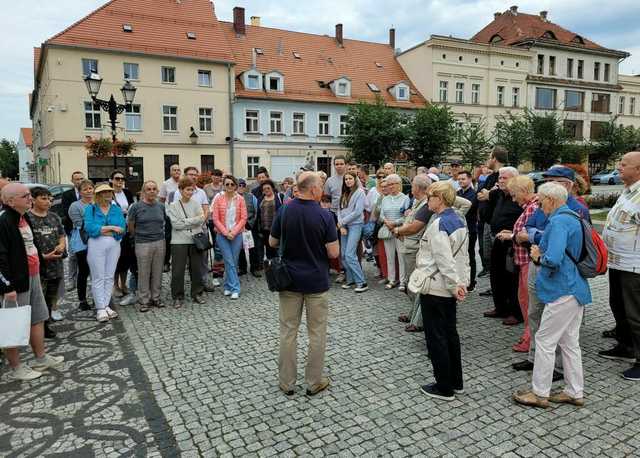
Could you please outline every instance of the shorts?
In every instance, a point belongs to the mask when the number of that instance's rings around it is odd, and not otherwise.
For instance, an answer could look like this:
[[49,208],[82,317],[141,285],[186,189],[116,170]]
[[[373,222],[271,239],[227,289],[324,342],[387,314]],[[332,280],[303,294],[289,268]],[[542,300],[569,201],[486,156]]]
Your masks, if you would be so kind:
[[49,312],[47,307],[42,289],[39,275],[29,276],[29,290],[18,294],[17,297],[17,302],[19,306],[30,305],[31,307],[31,326],[43,322],[49,319]]

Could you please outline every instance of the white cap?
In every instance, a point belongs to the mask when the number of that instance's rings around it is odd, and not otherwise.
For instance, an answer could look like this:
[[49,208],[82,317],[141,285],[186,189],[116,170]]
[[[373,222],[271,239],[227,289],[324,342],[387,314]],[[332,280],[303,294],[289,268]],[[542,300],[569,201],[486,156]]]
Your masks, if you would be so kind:
[[437,174],[432,173],[428,173],[427,175],[433,182],[437,182],[441,180],[440,179]]

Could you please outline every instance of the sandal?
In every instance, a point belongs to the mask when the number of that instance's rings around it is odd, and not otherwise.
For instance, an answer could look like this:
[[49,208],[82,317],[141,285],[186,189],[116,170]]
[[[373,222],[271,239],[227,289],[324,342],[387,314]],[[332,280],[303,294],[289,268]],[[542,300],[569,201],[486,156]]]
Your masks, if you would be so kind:
[[398,317],[398,321],[405,323],[408,323],[410,320],[409,316],[405,315],[406,314],[402,314]]
[[406,332],[414,333],[415,332],[422,332],[424,328],[411,324],[405,327],[405,329]]

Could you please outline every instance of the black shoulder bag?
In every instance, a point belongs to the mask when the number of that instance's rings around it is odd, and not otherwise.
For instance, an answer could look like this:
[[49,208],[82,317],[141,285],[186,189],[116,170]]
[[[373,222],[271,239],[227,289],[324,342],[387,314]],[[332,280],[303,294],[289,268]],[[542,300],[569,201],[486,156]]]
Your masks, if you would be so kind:
[[269,291],[278,292],[288,290],[292,283],[292,280],[283,257],[285,246],[285,216],[287,206],[283,206],[281,210],[281,234],[278,252],[278,256],[273,258],[267,262],[265,269],[265,275]]
[[[194,235],[191,230],[188,231],[191,233],[194,246],[197,251],[203,252],[208,250],[212,248],[212,244],[210,243],[208,234],[203,231]],[[181,200],[179,203],[185,215],[185,218],[188,218],[184,207]]]

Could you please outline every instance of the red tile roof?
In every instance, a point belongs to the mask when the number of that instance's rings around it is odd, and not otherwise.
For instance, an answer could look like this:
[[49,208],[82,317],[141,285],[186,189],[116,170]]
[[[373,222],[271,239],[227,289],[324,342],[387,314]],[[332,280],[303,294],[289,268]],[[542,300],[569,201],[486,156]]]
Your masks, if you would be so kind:
[[[490,43],[493,36],[498,35],[502,38],[501,45],[513,45],[528,39],[544,39],[545,32],[551,32],[555,37],[557,41],[563,44],[598,50],[607,50],[598,44],[543,18],[539,15],[525,14],[508,10],[498,16],[490,23],[472,37],[471,40],[482,43]],[[584,44],[574,41],[577,37],[582,38]]]
[[[159,55],[184,57],[218,61],[230,61],[232,57],[228,46],[210,0],[112,0],[45,42],[49,44],[84,47]],[[132,25],[132,32],[126,32],[122,29],[124,24]],[[187,39],[187,32],[195,32],[196,40]]]
[[[236,76],[252,68],[252,48],[262,48],[263,54],[256,56],[257,70],[263,73],[278,71],[284,75],[284,93],[245,90],[240,78],[236,78],[236,94],[240,97],[354,104],[359,100],[373,101],[378,93],[389,106],[413,108],[425,105],[425,99],[410,82],[408,77],[396,59],[393,50],[389,45],[348,39],[343,39],[343,46],[339,46],[334,37],[297,32],[259,26],[246,25],[246,35],[236,35],[231,22],[221,22],[232,51],[236,66]],[[320,87],[318,81],[328,83],[343,76],[348,77],[351,81],[351,97],[336,97],[328,87]],[[386,89],[402,81],[408,83],[411,88],[410,102],[398,102]],[[374,83],[381,91],[376,94],[370,90],[366,83]],[[292,52],[298,53],[301,58],[296,58]]]
[[20,132],[24,140],[26,145],[30,147],[32,146],[32,128],[20,128]]
[[34,69],[34,75],[37,75],[40,60],[41,52],[41,48],[39,47],[34,47],[33,50],[33,55],[34,63],[33,61]]

